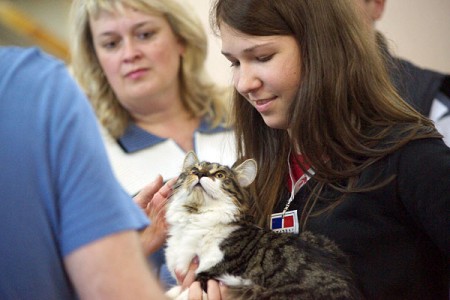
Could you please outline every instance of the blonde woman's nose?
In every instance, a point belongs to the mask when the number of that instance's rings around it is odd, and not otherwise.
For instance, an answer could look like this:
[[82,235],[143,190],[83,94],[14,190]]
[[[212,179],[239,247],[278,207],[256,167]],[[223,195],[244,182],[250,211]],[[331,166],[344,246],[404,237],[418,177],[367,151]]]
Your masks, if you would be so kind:
[[127,40],[124,40],[123,45],[123,57],[124,61],[133,61],[141,57],[142,56],[142,52],[140,51],[139,47],[136,42],[135,42],[131,39]]

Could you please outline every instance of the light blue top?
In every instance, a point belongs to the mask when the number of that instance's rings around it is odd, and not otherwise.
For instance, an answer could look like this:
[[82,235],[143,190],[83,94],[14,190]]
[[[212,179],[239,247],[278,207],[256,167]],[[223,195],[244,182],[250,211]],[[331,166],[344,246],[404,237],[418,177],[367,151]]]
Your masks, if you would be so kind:
[[110,168],[94,114],[87,100],[66,70],[64,64],[36,49],[6,48],[0,48],[0,266],[0,299],[71,299],[76,297],[63,265],[63,258],[79,247],[116,232],[142,228],[148,224],[147,218],[117,182]]

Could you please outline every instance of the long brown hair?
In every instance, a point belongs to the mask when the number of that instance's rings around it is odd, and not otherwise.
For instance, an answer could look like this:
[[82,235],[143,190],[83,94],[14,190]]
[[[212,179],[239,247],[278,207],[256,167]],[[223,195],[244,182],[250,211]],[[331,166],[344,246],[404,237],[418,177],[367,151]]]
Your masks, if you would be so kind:
[[287,172],[287,161],[290,149],[299,150],[313,167],[317,184],[309,202],[314,202],[321,190],[327,185],[344,193],[373,189],[378,186],[357,187],[359,175],[369,166],[413,140],[430,137],[441,137],[430,120],[421,115],[400,98],[389,79],[381,52],[377,47],[373,32],[363,20],[352,0],[285,0],[281,1],[265,0],[217,0],[211,11],[211,24],[220,36],[220,25],[224,23],[248,35],[262,36],[279,35],[293,36],[300,46],[302,81],[290,111],[289,121],[291,133],[289,137],[286,131],[269,128],[258,113],[238,92],[234,92],[234,116],[239,158],[253,157],[258,162],[259,172],[253,187],[256,200],[253,209],[260,225],[267,224],[267,218],[271,213],[283,189]]

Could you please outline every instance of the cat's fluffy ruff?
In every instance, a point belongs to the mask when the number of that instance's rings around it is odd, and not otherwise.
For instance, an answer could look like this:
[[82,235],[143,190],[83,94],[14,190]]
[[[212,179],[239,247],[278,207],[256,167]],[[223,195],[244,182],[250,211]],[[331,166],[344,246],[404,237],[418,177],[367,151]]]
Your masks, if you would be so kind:
[[[191,201],[204,201],[204,206],[200,207],[198,213],[190,214],[185,213],[188,208],[182,203],[176,205],[177,202],[185,201],[186,197],[189,198],[188,191],[183,191],[173,196],[170,201],[174,204],[169,206],[166,213],[167,221],[171,228],[170,229],[166,252],[167,264],[172,273],[176,270],[182,274],[186,273],[193,258],[197,255],[202,258],[199,265],[198,272],[208,269],[223,259],[223,255],[218,246],[231,232],[238,228],[237,226],[230,227],[229,223],[235,221],[235,214],[226,212],[236,211],[235,205],[228,202],[224,201],[212,208],[209,207],[208,202],[215,201],[212,197],[206,196],[201,200],[196,199]],[[204,182],[207,178],[202,178]],[[184,234],[189,231],[189,235]],[[193,187],[197,189],[200,187]]]

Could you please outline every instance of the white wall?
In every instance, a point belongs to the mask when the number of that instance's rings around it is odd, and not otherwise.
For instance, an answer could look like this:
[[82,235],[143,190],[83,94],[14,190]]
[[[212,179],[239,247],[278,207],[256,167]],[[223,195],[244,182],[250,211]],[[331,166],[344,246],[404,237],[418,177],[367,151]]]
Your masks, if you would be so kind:
[[[191,6],[193,10],[201,19],[209,36],[208,47],[209,45],[207,61],[207,66],[209,73],[215,81],[223,85],[227,85],[231,83],[230,66],[228,62],[221,54],[221,48],[220,39],[219,39],[213,35],[209,23],[209,17],[210,3],[214,0],[179,0]],[[280,0],[273,0],[278,1]]]
[[[393,49],[394,53],[401,57],[408,59],[420,66],[443,72],[450,73],[450,0],[386,0],[386,6],[384,15],[377,25],[378,29],[383,32],[390,42]],[[220,42],[211,33],[210,38],[210,47],[208,57],[208,69],[211,76],[221,84],[226,84],[231,83],[229,63],[220,55]],[[208,15],[209,13],[210,0],[180,0],[188,3],[201,18],[210,34]]]
[[397,55],[412,61],[420,66],[443,72],[450,73],[450,0],[387,0],[384,15],[377,25],[378,29],[385,34],[390,41],[391,47]]

